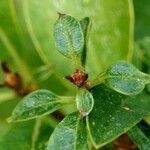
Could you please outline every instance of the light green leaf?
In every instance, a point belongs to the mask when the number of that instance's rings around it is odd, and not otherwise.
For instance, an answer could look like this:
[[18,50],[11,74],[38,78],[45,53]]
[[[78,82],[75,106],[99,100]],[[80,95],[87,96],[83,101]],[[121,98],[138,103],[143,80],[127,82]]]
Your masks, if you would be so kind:
[[150,147],[150,126],[148,126],[144,121],[135,126],[131,129],[128,131],[128,134],[129,136],[132,140],[138,147],[140,150],[148,150]]
[[69,115],[61,122],[59,124],[55,129],[50,138],[48,143],[47,150],[63,150],[61,149],[68,150],[88,150],[87,136],[85,122],[85,118],[80,118],[79,113],[73,113]]
[[13,124],[15,125],[11,126],[9,130],[4,134],[0,140],[0,150],[29,150],[31,148],[32,134],[33,129],[34,125],[34,121],[28,121],[30,122],[21,123]]
[[122,134],[126,132],[136,124],[146,115],[150,114],[150,104],[149,106],[150,99],[149,95],[141,94],[142,95],[132,96],[126,96],[118,93],[110,89],[103,85],[99,85],[99,86],[94,87],[91,92],[92,92],[94,99],[94,107],[92,111],[87,117],[87,122],[88,128],[90,135],[92,141],[96,148],[101,147],[106,144],[112,141],[116,138],[120,136]]
[[118,61],[114,63],[107,69],[106,73],[106,77],[105,84],[116,91],[123,94],[128,95],[135,95],[139,93],[144,89],[145,85],[145,84],[150,83],[150,76],[141,72],[132,65],[127,62],[123,61]]
[[90,18],[88,17],[86,17],[81,20],[80,21],[81,26],[84,37],[84,44],[83,51],[81,57],[81,61],[83,66],[84,66],[86,62],[87,50],[87,44],[89,36],[89,33],[91,25]]
[[59,97],[50,91],[46,90],[38,90],[31,93],[25,97],[24,97],[22,101],[20,101],[13,111],[12,114],[13,115],[9,118],[8,119],[9,122],[20,121],[28,120],[31,119],[36,118],[40,116],[46,115],[53,112],[54,111],[58,109],[62,106],[62,104]]
[[[56,65],[57,71],[56,73],[61,72],[61,77],[62,76],[70,71],[70,63],[65,59],[55,50],[53,36],[53,26],[57,16],[56,12],[62,12],[73,16],[79,20],[87,16],[91,18],[92,22],[92,26],[89,40],[87,58],[87,66],[86,66],[89,71],[90,76],[93,77],[101,71],[102,71],[110,64],[116,60],[121,59],[127,59],[128,53],[132,52],[132,48],[133,42],[132,43],[133,36],[132,31],[133,33],[133,14],[132,1],[98,0],[94,1],[86,1],[88,0],[83,1],[79,0],[71,1],[65,0],[61,1],[51,0],[52,1],[46,0],[43,2],[35,0],[31,0],[21,1],[18,0],[18,5],[21,5],[19,21],[25,23],[21,27],[27,29],[32,41],[33,40],[34,42],[33,33],[39,46],[41,47],[42,51],[46,56],[50,62]],[[65,63],[66,67],[63,67]]]
[[87,90],[83,88],[80,88],[76,96],[76,102],[77,108],[81,114],[82,116],[86,116],[92,111],[94,104],[94,100],[92,94]]
[[50,135],[53,129],[50,122],[49,118],[42,118],[42,120],[40,120],[40,123],[36,123],[35,121],[30,121],[22,123],[9,124],[5,122],[0,121],[0,133],[1,131],[0,138],[0,150],[44,150],[45,148]]
[[54,27],[54,31],[55,43],[58,50],[61,53],[65,56],[71,58],[77,56],[82,53],[82,51],[84,43],[84,39],[81,27],[79,22],[74,18],[73,17],[62,14],[61,13],[58,20],[55,24]]

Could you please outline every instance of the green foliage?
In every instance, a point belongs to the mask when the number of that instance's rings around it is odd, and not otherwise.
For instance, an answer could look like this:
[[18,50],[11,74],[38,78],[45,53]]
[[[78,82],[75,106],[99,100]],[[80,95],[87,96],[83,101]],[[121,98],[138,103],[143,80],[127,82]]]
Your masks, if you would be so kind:
[[132,96],[126,96],[118,93],[110,89],[104,85],[100,85],[95,87],[91,90],[95,101],[94,107],[92,111],[87,118],[87,122],[89,133],[90,131],[90,136],[93,143],[97,148],[102,146],[110,142],[122,134],[126,132],[142,119],[145,115],[149,115],[150,113],[150,107],[149,103],[150,99],[149,95],[141,94],[142,95]]
[[11,127],[5,135],[3,135],[1,140],[0,141],[0,150],[17,150],[15,149],[29,150],[31,146],[32,132],[34,126],[33,121],[31,121],[29,122],[16,124]]
[[[92,1],[84,0],[66,1],[46,0],[42,2],[35,0],[20,1],[2,0],[0,3],[0,19],[4,21],[0,21],[0,49],[2,49],[0,59],[8,62],[13,71],[19,73],[23,80],[23,87],[29,89],[35,86],[41,89],[48,89],[52,90],[38,90],[30,93],[21,100],[19,93],[15,93],[9,89],[0,89],[0,118],[7,118],[13,108],[12,115],[8,120],[9,122],[28,121],[23,123],[14,123],[9,124],[0,120],[0,149],[9,150],[17,149],[48,150],[58,149],[77,150],[86,150],[94,148],[98,148],[108,144],[121,135],[127,132],[133,141],[140,149],[146,149],[149,145],[149,136],[143,129],[144,125],[139,122],[146,116],[150,116],[150,100],[148,87],[150,82],[149,70],[149,38],[145,38],[137,42],[133,52],[133,30],[134,20],[133,14],[132,1],[124,1],[100,0]],[[136,38],[142,37],[146,33],[139,24],[142,19],[136,25]],[[68,81],[64,80],[65,75],[72,83],[79,83],[75,89]],[[66,59],[54,50],[54,43],[61,54],[70,59]],[[0,81],[2,84],[6,74],[0,73],[1,78]],[[139,11],[139,0],[135,6],[135,12]],[[56,12],[63,12],[67,14],[59,13],[59,17],[56,22]],[[67,116],[60,122],[57,127],[58,120],[61,120],[63,116]],[[8,104],[4,101],[15,99]],[[71,71],[75,72],[73,75],[67,76]],[[131,64],[132,60],[137,69]],[[138,29],[140,30],[140,35],[137,34]],[[74,68],[70,65],[72,61]],[[56,113],[50,114],[58,109]],[[148,123],[146,128],[150,129]],[[13,107],[18,102],[17,107]],[[36,120],[27,121],[34,118]],[[96,78],[94,77],[103,72]],[[140,14],[136,13],[136,17]],[[53,127],[55,128],[52,133]]]
[[124,61],[119,61],[114,63],[107,69],[106,74],[106,82],[105,80],[106,85],[107,85],[118,92],[119,92],[126,95],[135,95],[139,93],[144,89],[145,85],[146,84],[150,83],[150,76],[141,72],[137,69],[131,64],[128,63]]
[[91,24],[90,19],[89,17],[87,17],[83,18],[81,21],[80,19],[80,23],[84,37],[84,44],[83,51],[81,56],[81,60],[83,67],[85,65],[86,61],[87,49],[87,45],[89,36],[89,32]]
[[7,120],[10,122],[16,121],[20,121],[27,120],[39,117],[39,116],[44,115],[51,113],[56,110],[60,108],[62,106],[62,102],[61,102],[59,97],[53,93],[47,90],[38,90],[34,92],[33,92],[28,95],[20,102],[18,104],[14,110],[13,109],[12,116]]
[[79,22],[74,19],[73,17],[62,14],[60,14],[59,17],[58,21],[55,23],[54,28],[54,34],[56,46],[58,48],[59,52],[66,56],[70,58],[77,56],[82,53],[82,51],[84,43],[84,39],[81,27]]
[[135,126],[131,129],[130,129],[128,133],[130,137],[133,141],[138,147],[140,150],[148,150],[150,146],[150,130],[149,125],[147,125],[144,121],[140,123]]
[[86,131],[85,124],[85,120],[80,117],[79,114],[80,113],[75,113],[68,115],[63,121],[59,123],[59,124],[54,131],[51,136],[48,143],[47,150],[56,150],[54,149],[63,150],[61,149],[70,150],[88,150],[87,136]]
[[[3,132],[0,133],[6,132],[4,133],[6,134],[1,134],[0,143],[0,150],[14,150],[18,149],[25,150],[33,149],[40,150],[44,150],[49,137],[49,133],[50,135],[53,129],[50,123],[50,118],[44,118],[41,120],[32,121],[24,122],[20,123],[10,124],[3,123],[5,126],[5,128],[3,126]],[[0,125],[0,130],[1,128],[2,122]],[[8,129],[5,129],[6,127]]]
[[81,114],[82,116],[86,116],[92,111],[94,104],[94,100],[92,94],[87,90],[82,88],[80,89],[79,90],[76,96],[76,102],[77,108]]

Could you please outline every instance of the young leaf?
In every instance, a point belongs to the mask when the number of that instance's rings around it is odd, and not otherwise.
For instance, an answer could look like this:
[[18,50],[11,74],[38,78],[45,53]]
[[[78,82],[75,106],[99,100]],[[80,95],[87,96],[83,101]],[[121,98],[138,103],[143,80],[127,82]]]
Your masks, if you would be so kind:
[[76,104],[78,109],[82,116],[86,116],[92,111],[94,104],[94,100],[92,94],[87,90],[82,88],[80,89],[79,90],[76,96]]
[[125,61],[119,61],[114,63],[107,69],[106,73],[106,77],[105,84],[116,91],[126,95],[134,95],[138,94],[144,89],[145,85],[145,84],[150,83],[150,76],[141,72],[132,65]]
[[88,17],[83,18],[81,21],[80,19],[80,23],[84,37],[84,42],[83,51],[81,57],[81,61],[83,66],[84,66],[86,62],[86,58],[87,48],[88,36],[90,28],[90,18]]
[[80,118],[80,117],[79,113],[73,113],[69,115],[61,122],[59,124],[55,129],[50,138],[48,143],[47,150],[63,150],[61,149],[68,150],[88,150],[87,136],[85,122],[85,118]]
[[20,101],[13,111],[12,114],[13,115],[9,118],[8,119],[9,122],[20,121],[28,120],[31,119],[36,118],[40,116],[46,115],[53,112],[54,111],[60,108],[62,105],[61,101],[57,101],[59,100],[59,97],[50,91],[46,90],[38,90],[36,91],[35,91],[26,96],[22,101]]
[[55,43],[58,50],[61,53],[65,56],[71,58],[72,58],[82,53],[82,51],[84,43],[84,39],[81,27],[79,22],[74,18],[70,16],[62,14],[60,14],[59,18],[55,24],[54,27],[54,33]]
[[[129,130],[128,133],[129,136],[132,140],[138,147],[140,150],[148,150],[150,147],[150,126],[147,125],[144,121],[141,123],[140,123],[132,128],[132,129]],[[143,124],[144,122],[144,125]],[[146,127],[145,125],[146,124]]]
[[143,118],[143,116],[150,114],[150,104],[149,106],[150,99],[149,95],[144,94],[133,96],[127,96],[120,94],[115,91],[110,89],[107,87],[103,85],[99,85],[99,86],[94,87],[91,91],[94,98],[94,105],[93,109],[89,115],[87,117],[87,124],[91,139],[96,148],[101,147],[106,144],[112,141],[116,138],[120,136],[122,134],[126,132],[131,128]]

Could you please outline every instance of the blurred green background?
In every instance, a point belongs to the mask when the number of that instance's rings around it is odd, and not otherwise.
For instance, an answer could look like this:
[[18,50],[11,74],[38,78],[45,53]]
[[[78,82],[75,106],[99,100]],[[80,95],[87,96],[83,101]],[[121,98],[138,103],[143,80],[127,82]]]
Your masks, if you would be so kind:
[[[77,89],[64,79],[64,77],[73,71],[69,61],[56,51],[53,35],[53,25],[58,17],[57,12],[65,13],[73,16],[79,20],[87,16],[91,17],[92,25],[90,35],[90,39],[88,43],[88,52],[86,69],[91,79],[92,79],[99,73],[105,70],[106,67],[114,61],[122,59],[131,61],[131,58],[133,53],[134,41],[137,41],[147,36],[150,36],[150,1],[148,0],[140,1],[142,0],[133,0],[133,4],[131,0],[123,0],[119,1],[113,0],[66,0],[46,0],[42,1],[38,0],[0,0],[0,61],[6,61],[12,70],[20,73],[23,79],[25,85],[31,84],[35,84],[40,88],[48,89],[60,95],[73,95]],[[7,88],[0,88],[0,150],[13,150],[12,146],[19,145],[13,149],[29,149],[33,133],[34,125],[34,121],[31,121],[19,124],[6,124],[6,118],[10,115],[13,108],[21,98],[15,95],[13,91]],[[44,136],[49,137],[49,135],[56,123],[53,119],[47,122],[44,120],[50,120],[45,117],[42,121],[41,130],[48,131],[48,135],[41,135],[41,139],[39,141],[45,140]],[[0,83],[3,83],[5,78],[4,73],[0,69]],[[72,106],[61,110],[65,113],[72,110]],[[12,137],[16,142],[12,142]],[[39,147],[43,145],[35,145]]]

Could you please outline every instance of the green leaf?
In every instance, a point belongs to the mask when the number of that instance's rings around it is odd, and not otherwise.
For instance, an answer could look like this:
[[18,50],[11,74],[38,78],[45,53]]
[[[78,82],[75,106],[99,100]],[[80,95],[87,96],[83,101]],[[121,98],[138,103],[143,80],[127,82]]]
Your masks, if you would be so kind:
[[149,7],[150,5],[150,1],[148,0],[144,0],[144,3],[141,2],[143,1],[137,0],[133,0],[134,5],[135,21],[136,19],[135,28],[135,37],[136,39],[140,39],[147,36],[150,36],[150,24],[149,20],[150,16],[150,11]]
[[[142,71],[146,73],[150,73],[150,62],[149,64],[150,56],[150,37],[146,37],[142,39],[137,41],[134,49],[133,61],[132,61],[134,65],[135,65]],[[146,89],[150,94],[150,84],[149,84],[147,86],[146,84]]]
[[81,114],[82,116],[86,116],[92,111],[94,104],[94,100],[92,94],[87,90],[83,88],[80,88],[76,96],[76,102],[77,108]]
[[69,115],[61,122],[59,124],[55,129],[50,138],[48,143],[47,150],[63,150],[61,149],[70,150],[88,150],[87,136],[85,122],[85,118],[80,118],[80,117],[79,113],[73,113]]
[[83,47],[84,43],[84,39],[81,27],[79,22],[74,18],[70,16],[62,14],[61,13],[58,20],[55,24],[54,27],[54,31],[55,43],[58,50],[61,53],[65,56],[71,58],[80,54],[81,54]]
[[38,90],[36,91],[35,91],[26,96],[22,101],[20,101],[13,111],[12,114],[13,115],[9,118],[8,119],[9,122],[20,121],[28,120],[31,119],[36,118],[40,116],[46,115],[53,112],[54,111],[60,108],[62,105],[61,101],[57,101],[59,100],[59,97],[50,91],[46,90]]
[[80,21],[81,26],[84,37],[84,44],[83,51],[81,56],[81,60],[83,67],[85,65],[86,61],[87,49],[87,45],[89,33],[90,27],[91,26],[90,19],[89,17],[86,17],[81,20]]
[[15,125],[11,126],[9,130],[4,134],[0,140],[0,150],[29,150],[31,148],[32,134],[33,129],[34,125],[34,121],[28,121],[30,122],[21,123],[13,124]]
[[120,94],[114,91],[103,85],[101,85],[94,87],[91,91],[94,98],[94,107],[92,111],[87,117],[87,124],[91,139],[96,148],[101,147],[106,144],[112,141],[116,138],[120,136],[122,134],[126,132],[136,124],[146,115],[150,114],[150,104],[149,106],[150,99],[149,95],[144,94],[133,96],[128,96]]
[[128,134],[129,136],[136,145],[141,150],[148,150],[150,147],[150,126],[148,126],[144,121],[135,126],[131,129],[128,131]]
[[116,91],[126,95],[135,95],[139,93],[144,89],[145,85],[145,84],[150,83],[150,76],[141,72],[132,65],[125,61],[118,61],[114,63],[107,69],[106,73],[106,77],[105,84]]
[[[79,20],[82,18],[87,16],[91,18],[92,22],[92,26],[88,45],[87,62],[87,68],[92,79],[95,75],[107,68],[107,66],[116,60],[123,59],[127,59],[128,53],[132,53],[133,37],[133,12],[132,1],[125,1],[99,0],[93,1],[85,0],[83,1],[79,0],[71,1],[65,0],[61,1],[51,0],[52,1],[46,0],[43,2],[35,0],[31,0],[21,1],[17,0],[17,4],[19,11],[18,15],[20,15],[18,20],[20,24],[18,25],[22,25],[22,29],[26,29],[31,37],[30,40],[36,41],[42,50],[41,50],[52,64],[56,65],[56,70],[55,75],[61,72],[61,77],[71,71],[70,62],[67,62],[67,59],[64,59],[56,50],[55,52],[53,33],[50,31],[53,31],[53,25],[57,17],[56,12],[63,12],[72,16],[73,16]],[[18,6],[22,5],[22,9]],[[63,67],[65,63],[66,67]],[[34,38],[32,37],[34,33]]]
[[0,150],[30,150],[28,149],[37,150],[44,150],[45,148],[50,135],[53,129],[50,122],[49,118],[42,118],[40,122],[40,123],[37,124],[35,121],[30,121],[22,123],[9,124],[5,122],[0,121],[0,133],[1,131],[0,138]]

